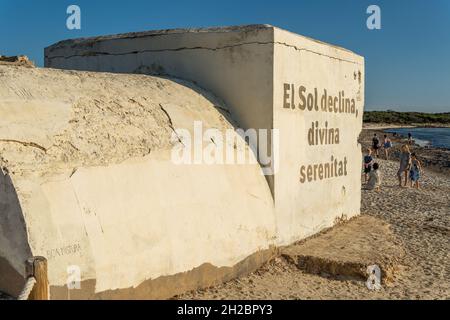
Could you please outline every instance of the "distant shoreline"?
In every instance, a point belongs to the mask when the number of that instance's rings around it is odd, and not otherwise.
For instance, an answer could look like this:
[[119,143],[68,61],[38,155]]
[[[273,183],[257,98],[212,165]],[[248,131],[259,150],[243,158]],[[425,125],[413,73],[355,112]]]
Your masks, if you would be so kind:
[[413,112],[399,112],[390,110],[388,111],[365,111],[363,117],[363,122],[366,127],[393,128],[410,128],[421,127],[426,128],[428,127],[433,128],[450,127],[450,112],[446,113],[435,113]]
[[404,124],[388,123],[382,123],[367,122],[363,123],[363,129],[378,130],[396,129],[403,128],[450,128],[450,124],[434,123],[413,123],[409,125]]

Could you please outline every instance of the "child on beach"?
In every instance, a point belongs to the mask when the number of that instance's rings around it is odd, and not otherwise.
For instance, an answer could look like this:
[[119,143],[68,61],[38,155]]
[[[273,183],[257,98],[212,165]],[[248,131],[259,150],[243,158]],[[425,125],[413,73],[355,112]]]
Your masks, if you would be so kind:
[[383,144],[385,156],[385,157],[387,161],[389,156],[388,154],[389,150],[392,146],[392,142],[391,141],[386,134],[385,136],[384,134],[384,144]]
[[402,188],[402,174],[404,174],[405,181],[404,183],[404,187],[408,186],[407,185],[408,175],[408,171],[410,167],[411,161],[411,155],[409,147],[407,144],[403,145],[401,149],[400,160],[400,167],[397,173],[400,188],[401,186]]
[[367,154],[364,158],[363,165],[364,169],[365,181],[366,184],[368,178],[368,174],[371,172],[373,160],[372,153],[372,151],[369,147],[367,150]]
[[417,158],[415,153],[412,153],[411,156],[411,166],[409,175],[410,177],[411,183],[411,188],[415,182],[415,186],[418,190],[419,188],[419,181],[422,171],[422,167],[420,162]]
[[378,163],[374,163],[373,165],[373,169],[370,173],[369,175],[369,179],[366,186],[368,190],[373,190],[380,191],[381,183],[381,175],[379,169],[379,165]]

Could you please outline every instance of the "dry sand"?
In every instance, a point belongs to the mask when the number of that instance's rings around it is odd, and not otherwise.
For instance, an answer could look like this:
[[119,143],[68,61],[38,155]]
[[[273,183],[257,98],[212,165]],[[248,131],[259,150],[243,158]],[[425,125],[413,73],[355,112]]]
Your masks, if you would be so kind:
[[[393,252],[400,250],[405,252],[398,263],[398,267],[392,280],[378,291],[368,290],[364,281],[357,278],[340,278],[327,273],[319,274],[311,274],[299,269],[297,265],[288,259],[280,257],[269,263],[253,274],[209,289],[192,292],[176,297],[182,299],[450,299],[450,176],[426,170],[423,179],[423,189],[399,188],[396,178],[397,162],[380,160],[384,178],[381,192],[363,190],[362,203],[362,217],[369,216],[379,219],[388,224],[396,239],[388,243],[398,248],[391,248]],[[326,246],[316,247],[315,255],[328,255],[332,249]],[[353,223],[351,220],[338,228],[351,228]],[[349,231],[346,241],[350,244],[355,240]],[[337,238],[339,233],[327,240],[332,244],[335,240],[344,241]],[[386,242],[379,249],[379,254],[386,249]],[[386,236],[377,232],[381,238]],[[306,241],[316,241],[315,238]],[[328,235],[325,233],[318,238]],[[359,250],[365,250],[362,246]]]

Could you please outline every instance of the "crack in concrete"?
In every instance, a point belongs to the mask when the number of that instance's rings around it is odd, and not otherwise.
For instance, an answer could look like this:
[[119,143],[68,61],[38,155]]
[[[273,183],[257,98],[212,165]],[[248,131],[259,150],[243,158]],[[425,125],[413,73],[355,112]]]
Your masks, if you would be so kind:
[[185,146],[183,142],[176,131],[173,125],[172,119],[171,118],[169,114],[162,105],[163,104],[159,104],[159,106],[160,108],[167,117],[169,122],[169,126],[175,134],[177,137],[179,142],[184,146]]
[[47,149],[41,146],[40,145],[33,142],[27,142],[11,139],[0,139],[0,142],[12,143],[16,143],[20,144],[24,146],[37,148],[45,152],[47,152]]
[[292,48],[296,50],[297,51],[303,51],[315,54],[340,61],[346,62],[358,65],[362,65],[362,64],[351,60],[343,59],[332,56],[318,52],[309,49],[303,48],[301,48],[296,46],[281,42],[274,42],[272,43],[277,44]]
[[55,56],[50,57],[46,56],[45,58],[49,60],[59,58],[65,59],[69,59],[75,57],[81,57],[102,55],[119,56],[134,54],[145,53],[170,52],[174,52],[186,50],[207,50],[214,51],[232,48],[241,46],[257,44],[255,45],[269,45],[276,44],[285,46],[291,48],[295,49],[297,51],[303,51],[315,54],[340,61],[346,62],[358,65],[363,65],[359,63],[351,60],[337,58],[337,57],[314,51],[309,49],[297,47],[297,46],[281,42],[263,42],[255,41],[253,42],[247,42],[213,48],[197,46],[198,47],[183,47],[171,49],[152,49],[119,53],[97,52],[90,51],[84,54],[65,55]]

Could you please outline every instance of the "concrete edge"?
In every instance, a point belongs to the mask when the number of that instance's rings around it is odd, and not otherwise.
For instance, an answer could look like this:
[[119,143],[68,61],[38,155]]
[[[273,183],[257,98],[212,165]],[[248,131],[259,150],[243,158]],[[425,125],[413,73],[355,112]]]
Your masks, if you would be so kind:
[[269,249],[258,251],[231,267],[218,267],[214,266],[209,263],[205,263],[189,271],[168,276],[162,276],[155,279],[149,279],[139,284],[135,287],[117,289],[100,292],[95,291],[96,283],[96,279],[89,279],[81,282],[81,289],[69,291],[66,285],[62,286],[50,286],[50,296],[52,300],[102,300],[106,299],[111,300],[120,300],[124,299],[131,300],[155,300],[170,299],[175,297],[180,294],[191,291],[214,286],[255,271],[265,263],[279,255],[279,251],[275,246],[271,246]]
[[67,39],[52,44],[45,48],[45,50],[51,50],[66,45],[77,45],[85,43],[121,39],[129,39],[143,37],[151,37],[169,35],[191,33],[216,33],[239,32],[245,32],[275,28],[268,24],[251,24],[249,25],[223,26],[214,27],[186,28],[162,29],[152,30],[135,32],[131,32],[108,35],[102,35],[98,36]]

